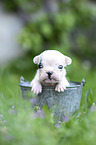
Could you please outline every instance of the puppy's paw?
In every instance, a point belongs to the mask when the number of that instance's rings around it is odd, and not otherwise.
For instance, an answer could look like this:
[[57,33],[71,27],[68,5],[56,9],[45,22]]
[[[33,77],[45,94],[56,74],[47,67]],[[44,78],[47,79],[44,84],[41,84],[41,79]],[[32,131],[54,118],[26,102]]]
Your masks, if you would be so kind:
[[64,92],[65,89],[66,91],[66,86],[63,84],[57,84],[55,90],[56,91],[60,92]]
[[38,94],[42,92],[42,86],[39,81],[37,81],[33,80],[30,85],[32,87],[31,91],[35,92],[34,93],[34,94]]

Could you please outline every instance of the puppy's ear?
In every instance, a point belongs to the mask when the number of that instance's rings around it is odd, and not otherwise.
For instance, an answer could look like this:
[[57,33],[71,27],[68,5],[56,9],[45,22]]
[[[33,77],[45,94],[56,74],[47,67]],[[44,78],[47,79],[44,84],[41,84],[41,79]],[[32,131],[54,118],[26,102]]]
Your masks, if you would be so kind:
[[72,63],[72,59],[69,57],[65,56],[65,65],[70,65]]
[[37,57],[36,55],[33,59],[33,61],[35,64],[39,64],[40,60],[40,56],[38,55]]

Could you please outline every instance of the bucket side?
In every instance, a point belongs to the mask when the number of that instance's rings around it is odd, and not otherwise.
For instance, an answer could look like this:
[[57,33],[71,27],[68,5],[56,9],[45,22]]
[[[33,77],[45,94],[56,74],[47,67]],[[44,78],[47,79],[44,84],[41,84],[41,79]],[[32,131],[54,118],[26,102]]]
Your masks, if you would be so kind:
[[66,90],[63,92],[59,93],[54,90],[46,89],[48,90],[43,90],[42,94],[40,94],[37,96],[39,104],[38,104],[41,108],[45,105],[49,105],[48,106],[55,115],[56,116],[61,120],[63,120],[64,116],[68,116],[72,114],[78,109],[79,109],[80,105],[81,97],[81,85],[80,87],[71,89],[70,90]]

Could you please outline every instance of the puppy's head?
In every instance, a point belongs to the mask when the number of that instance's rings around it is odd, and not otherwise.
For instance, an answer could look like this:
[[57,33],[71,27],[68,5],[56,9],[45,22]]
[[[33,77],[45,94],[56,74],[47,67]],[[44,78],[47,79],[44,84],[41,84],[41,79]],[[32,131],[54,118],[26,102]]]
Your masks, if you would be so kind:
[[48,84],[54,84],[59,83],[66,74],[66,70],[64,68],[65,66],[70,65],[72,61],[71,58],[68,57],[64,55],[58,51],[54,50],[47,50],[45,51],[39,55],[35,57],[34,57],[33,61],[35,64],[39,64],[38,65],[39,81],[43,84],[45,85]]

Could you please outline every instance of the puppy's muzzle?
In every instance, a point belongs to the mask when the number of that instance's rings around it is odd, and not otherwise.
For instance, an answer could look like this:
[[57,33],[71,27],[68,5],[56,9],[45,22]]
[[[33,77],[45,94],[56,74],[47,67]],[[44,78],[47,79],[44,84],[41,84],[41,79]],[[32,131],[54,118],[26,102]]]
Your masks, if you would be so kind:
[[48,75],[48,77],[51,81],[51,77],[53,73],[52,71],[48,71],[47,73]]

